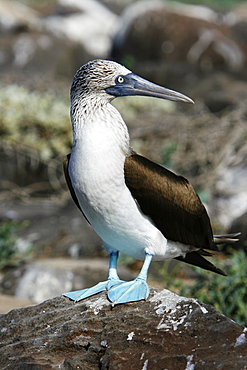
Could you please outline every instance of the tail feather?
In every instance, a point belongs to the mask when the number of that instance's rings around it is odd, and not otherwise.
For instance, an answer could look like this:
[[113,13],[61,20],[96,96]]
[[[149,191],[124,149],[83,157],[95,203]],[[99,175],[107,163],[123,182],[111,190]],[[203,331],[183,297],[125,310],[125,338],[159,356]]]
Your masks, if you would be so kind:
[[240,232],[236,233],[221,235],[215,235],[213,236],[213,240],[215,244],[226,244],[224,243],[231,244],[237,242],[239,240],[238,236],[242,235],[241,234]]
[[198,252],[194,251],[196,252],[187,253],[185,257],[176,257],[176,259],[187,263],[192,265],[197,266],[206,270],[208,270],[221,275],[226,276],[227,274],[223,271],[215,266],[201,255]]
[[202,256],[210,257],[217,253],[218,249],[216,244],[220,244],[229,243],[229,244],[237,242],[240,239],[236,238],[242,233],[231,233],[233,234],[218,235],[214,235],[213,239],[214,243],[214,245],[212,249],[200,249],[197,251],[187,253],[185,257],[179,256],[181,257],[176,257],[176,259],[187,263],[196,266],[200,267],[206,270],[209,270],[215,273],[226,276],[227,274],[223,271],[215,266],[210,262]]

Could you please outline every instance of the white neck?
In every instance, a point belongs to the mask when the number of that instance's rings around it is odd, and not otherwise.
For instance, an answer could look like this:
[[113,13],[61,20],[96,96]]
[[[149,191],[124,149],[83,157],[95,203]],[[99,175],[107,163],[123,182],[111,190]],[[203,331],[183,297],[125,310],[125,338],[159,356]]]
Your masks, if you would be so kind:
[[[74,141],[74,146],[77,141],[82,141],[85,137],[85,131],[92,131],[92,134],[95,129],[99,129],[99,134],[104,128],[105,134],[102,138],[106,135],[110,135],[107,141],[109,142],[110,137],[115,136],[114,147],[118,144],[123,145],[123,149],[128,151],[129,147],[129,135],[127,127],[120,114],[117,110],[111,103],[107,101],[102,103],[102,100],[100,99],[90,97],[88,98],[84,98],[80,101],[72,101],[71,108],[71,117],[73,137]],[[97,140],[97,137],[91,137]]]

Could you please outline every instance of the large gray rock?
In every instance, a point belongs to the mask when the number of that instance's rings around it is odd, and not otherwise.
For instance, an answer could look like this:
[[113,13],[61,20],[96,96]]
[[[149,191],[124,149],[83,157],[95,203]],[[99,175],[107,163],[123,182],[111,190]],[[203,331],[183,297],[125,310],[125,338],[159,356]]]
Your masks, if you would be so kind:
[[119,21],[114,43],[113,55],[116,59],[121,60],[125,58],[135,62],[171,63],[174,70],[174,62],[196,66],[205,71],[210,71],[214,68],[220,66],[227,69],[234,70],[238,70],[242,68],[246,60],[240,45],[233,38],[231,32],[220,16],[215,12],[209,8],[201,6],[189,5],[172,2],[152,1],[140,1],[132,4],[126,9]]
[[117,23],[118,17],[106,7],[95,0],[84,0],[80,2],[76,0],[59,0],[58,3],[60,7],[63,11],[60,10],[60,14],[55,14],[47,17],[44,23],[46,29],[60,37],[68,39],[81,45],[92,58],[102,57],[105,58],[108,54],[111,47],[111,39]]
[[152,290],[150,297],[147,301],[138,302],[112,307],[106,298],[104,293],[76,304],[63,297],[53,299],[36,306],[12,311],[0,318],[0,334],[1,338],[0,361],[0,369],[33,369],[37,370],[46,369],[158,369],[178,370],[217,369],[246,369],[247,359],[247,353],[246,330],[221,314],[212,307],[204,304],[196,300],[180,297],[166,290],[156,292]]

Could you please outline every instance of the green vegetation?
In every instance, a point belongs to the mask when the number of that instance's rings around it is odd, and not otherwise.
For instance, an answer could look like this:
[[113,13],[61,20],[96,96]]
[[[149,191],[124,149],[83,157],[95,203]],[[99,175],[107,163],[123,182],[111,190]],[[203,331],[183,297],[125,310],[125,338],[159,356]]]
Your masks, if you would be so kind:
[[207,304],[212,305],[223,314],[242,325],[247,325],[247,311],[246,307],[247,297],[246,274],[246,256],[243,251],[233,251],[229,258],[225,261],[219,259],[215,260],[215,264],[220,268],[226,272],[229,275],[225,277],[194,267],[193,268],[198,274],[198,279],[193,280],[193,284],[185,284],[182,280],[178,279],[178,273],[181,277],[181,264],[175,266],[170,273],[169,269],[171,261],[165,262],[160,271],[161,274],[166,280],[165,284],[169,289],[174,290],[179,294],[183,296],[196,298]]
[[[226,11],[231,9],[237,5],[245,1],[243,0],[200,0],[181,0],[180,2],[188,4],[200,5],[207,6],[213,9],[220,10],[226,10]],[[177,0],[173,0],[171,1],[175,1]]]
[[16,221],[10,221],[6,220],[1,222],[0,227],[0,270],[8,266],[16,266],[21,264],[21,263],[30,259],[31,255],[34,250],[34,246],[30,243],[19,238],[16,233],[27,226],[26,222],[19,223]]
[[71,145],[71,127],[69,119],[69,102],[64,100],[60,97],[58,97],[52,92],[41,93],[36,91],[30,91],[23,86],[11,85],[4,86],[0,84],[0,136],[2,141],[11,145],[17,144],[28,149],[36,150],[42,160],[47,160],[70,151]]
[[173,142],[168,142],[166,146],[164,147],[162,155],[162,166],[169,167],[167,168],[172,168],[172,155],[177,149],[178,145],[177,143],[172,141]]

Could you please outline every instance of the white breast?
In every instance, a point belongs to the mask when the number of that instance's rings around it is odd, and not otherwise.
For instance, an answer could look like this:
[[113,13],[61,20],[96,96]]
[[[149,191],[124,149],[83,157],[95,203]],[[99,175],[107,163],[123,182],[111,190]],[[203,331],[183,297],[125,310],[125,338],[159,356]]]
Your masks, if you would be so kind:
[[167,252],[167,241],[161,233],[140,211],[124,181],[124,162],[129,149],[129,138],[127,128],[121,117],[114,107],[108,104],[108,111],[99,109],[98,112],[85,122],[82,122],[81,132],[80,136],[75,137],[69,168],[70,177],[81,207],[87,218],[95,230],[107,246],[114,250],[118,250],[128,255],[138,259],[144,259],[145,251],[149,253],[164,256]]

